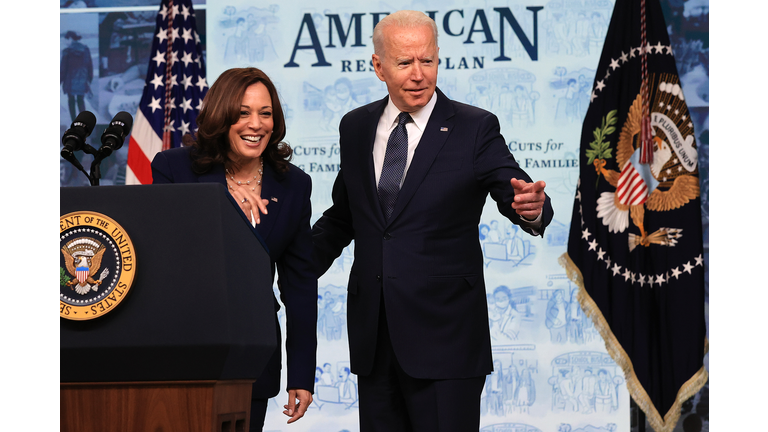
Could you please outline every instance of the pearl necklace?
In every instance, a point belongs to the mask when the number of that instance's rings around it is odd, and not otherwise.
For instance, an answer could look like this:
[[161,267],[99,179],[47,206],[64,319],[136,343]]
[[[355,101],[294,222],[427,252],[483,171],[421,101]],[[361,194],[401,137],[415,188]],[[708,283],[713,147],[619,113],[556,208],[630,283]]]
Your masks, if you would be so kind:
[[[263,158],[259,157],[261,163],[260,167],[258,171],[258,176],[254,176],[252,180],[248,180],[244,182],[243,181],[239,181],[234,178],[232,173],[225,167],[225,171],[229,176],[230,179],[239,186],[249,185],[255,180],[257,184],[250,189],[255,192],[255,187],[261,185],[262,181],[263,173]],[[231,190],[235,190],[232,186],[228,184],[228,186]]]

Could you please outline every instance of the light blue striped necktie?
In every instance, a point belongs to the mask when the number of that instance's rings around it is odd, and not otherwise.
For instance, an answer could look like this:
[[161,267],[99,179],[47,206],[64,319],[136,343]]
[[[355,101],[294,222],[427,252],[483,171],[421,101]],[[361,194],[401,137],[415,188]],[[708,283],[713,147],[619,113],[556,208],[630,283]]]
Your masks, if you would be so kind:
[[412,120],[409,113],[401,112],[398,117],[398,123],[390,135],[387,145],[382,169],[378,186],[378,194],[380,203],[386,219],[389,219],[394,207],[400,189],[400,185],[405,169],[407,159],[408,147],[408,136],[405,124]]

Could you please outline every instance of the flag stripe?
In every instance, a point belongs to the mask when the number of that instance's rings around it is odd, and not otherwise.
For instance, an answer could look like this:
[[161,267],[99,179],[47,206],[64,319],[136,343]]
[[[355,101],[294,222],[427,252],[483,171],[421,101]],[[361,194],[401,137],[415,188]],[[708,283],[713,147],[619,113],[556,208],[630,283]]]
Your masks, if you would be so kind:
[[635,170],[633,165],[630,162],[625,168],[620,177],[617,187],[617,193],[619,197],[619,202],[624,205],[638,205],[644,203],[647,197],[648,190],[646,185],[639,173]]
[[140,145],[131,136],[130,141],[126,178],[126,183],[128,183],[129,177],[131,181],[130,184],[152,184],[151,163],[142,150]]

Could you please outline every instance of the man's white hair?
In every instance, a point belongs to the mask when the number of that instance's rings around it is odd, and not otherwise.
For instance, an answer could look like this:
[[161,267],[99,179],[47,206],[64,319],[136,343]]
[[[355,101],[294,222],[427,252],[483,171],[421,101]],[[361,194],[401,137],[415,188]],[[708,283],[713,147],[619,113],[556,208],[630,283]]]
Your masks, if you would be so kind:
[[374,53],[380,57],[384,57],[384,39],[383,32],[386,27],[393,26],[404,28],[418,28],[424,26],[429,26],[432,30],[435,44],[437,47],[438,33],[438,29],[434,20],[422,12],[410,10],[400,10],[384,17],[375,27],[373,33]]

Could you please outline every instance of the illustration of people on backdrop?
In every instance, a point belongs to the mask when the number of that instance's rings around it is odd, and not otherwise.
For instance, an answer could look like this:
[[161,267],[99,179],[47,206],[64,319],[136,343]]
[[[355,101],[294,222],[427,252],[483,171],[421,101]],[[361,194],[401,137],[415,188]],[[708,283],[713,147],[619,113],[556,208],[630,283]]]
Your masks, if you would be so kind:
[[320,377],[320,384],[323,385],[330,386],[334,385],[334,379],[332,373],[332,365],[329,363],[324,363]]
[[569,406],[571,411],[578,411],[578,403],[575,394],[575,384],[571,372],[566,369],[561,369],[557,384],[558,394],[564,410],[569,410]]
[[507,250],[507,258],[510,260],[519,262],[525,258],[526,254],[524,241],[519,234],[519,228],[513,224],[507,224],[506,226],[504,242]]
[[556,119],[560,121],[575,122],[581,121],[580,111],[579,85],[576,79],[571,78],[567,82],[567,86],[564,95],[558,99],[555,116]]
[[505,414],[504,409],[504,375],[501,361],[495,359],[493,372],[486,377],[485,390],[484,388],[487,404],[487,409],[491,415],[502,416]]
[[250,49],[249,36],[246,32],[247,29],[245,19],[241,17],[236,20],[236,25],[234,33],[227,39],[224,55],[224,60],[227,62],[243,62],[248,61],[248,56]]
[[591,368],[585,368],[584,375],[581,380],[581,391],[578,397],[579,405],[579,410],[584,414],[590,414],[594,412],[595,399],[594,397],[597,380],[593,374]]
[[577,296],[578,291],[574,289],[571,294],[571,299],[568,305],[566,314],[568,339],[573,343],[582,344],[585,342],[584,335],[584,329],[586,325],[586,317],[579,303]]
[[521,318],[512,299],[511,292],[508,287],[502,285],[495,289],[493,295],[494,308],[490,310],[489,318],[490,320],[490,329],[492,340],[500,342],[509,342],[517,340],[520,329]]
[[616,385],[611,378],[608,372],[604,369],[600,369],[598,372],[598,379],[595,385],[594,398],[595,396],[595,408],[598,413],[609,413],[618,408],[618,397],[616,391]]
[[545,325],[550,331],[551,341],[554,343],[564,344],[567,340],[566,314],[567,304],[564,299],[562,290],[556,290],[547,305],[546,312]]
[[521,375],[519,384],[515,392],[514,399],[515,405],[519,413],[528,413],[528,409],[534,402],[536,397],[535,386],[531,372],[529,368],[525,368]]
[[499,222],[496,220],[492,220],[490,223],[490,228],[488,232],[488,241],[494,243],[499,243],[501,240],[501,232],[499,228]]
[[323,327],[325,332],[326,340],[330,341],[335,340],[340,340],[342,335],[342,327],[344,323],[343,310],[343,304],[339,298],[334,298],[330,292],[326,292],[324,298],[324,309],[322,313],[323,321]]
[[505,405],[505,412],[507,411],[506,406],[510,405],[510,406],[514,405],[515,392],[520,382],[520,376],[514,363],[512,362],[503,376],[503,382],[504,386],[503,397]]
[[330,85],[324,89],[323,97],[322,118],[320,122],[320,127],[324,130],[337,132],[342,117],[351,110],[360,106],[354,95],[353,83],[347,77],[343,77],[336,80],[332,86]]
[[358,397],[356,384],[352,381],[350,377],[351,373],[349,367],[343,367],[339,372],[339,379],[335,386],[339,388],[340,400],[342,402],[348,403],[355,402]]
[[79,41],[83,37],[71,30],[65,34],[64,38],[69,41],[69,46],[63,50],[60,66],[60,81],[63,91],[68,97],[68,107],[72,121],[74,121],[78,113],[85,111],[85,96],[91,93],[91,83],[93,79],[93,65],[90,51],[88,47]]
[[511,102],[511,122],[514,127],[527,127],[533,125],[533,106],[532,99],[528,91],[522,85],[517,85],[514,89],[514,95]]
[[274,60],[277,56],[272,41],[267,30],[267,19],[255,19],[252,14],[249,13],[247,23],[248,53],[248,58],[251,63],[256,62],[264,62]]

